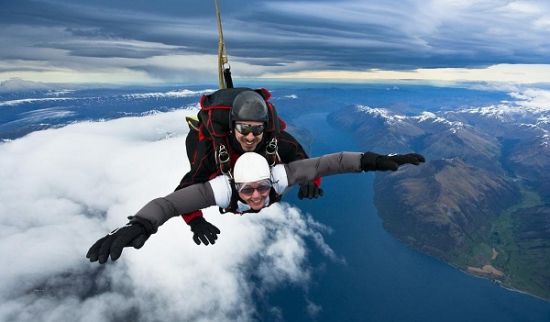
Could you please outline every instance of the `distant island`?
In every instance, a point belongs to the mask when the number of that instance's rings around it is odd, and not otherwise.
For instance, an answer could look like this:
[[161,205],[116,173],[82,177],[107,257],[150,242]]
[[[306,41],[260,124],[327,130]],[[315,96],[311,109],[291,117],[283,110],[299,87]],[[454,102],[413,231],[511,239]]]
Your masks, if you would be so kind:
[[394,173],[377,173],[375,181],[375,203],[386,229],[400,240],[414,248],[443,260],[469,273],[491,279],[505,287],[512,288],[549,300],[550,296],[550,142],[548,121],[550,112],[535,107],[518,109],[495,106],[422,113],[415,115],[400,115],[383,108],[355,105],[346,107],[328,116],[333,125],[352,131],[363,149],[384,153],[416,151],[426,156],[428,162],[420,167],[406,166]]

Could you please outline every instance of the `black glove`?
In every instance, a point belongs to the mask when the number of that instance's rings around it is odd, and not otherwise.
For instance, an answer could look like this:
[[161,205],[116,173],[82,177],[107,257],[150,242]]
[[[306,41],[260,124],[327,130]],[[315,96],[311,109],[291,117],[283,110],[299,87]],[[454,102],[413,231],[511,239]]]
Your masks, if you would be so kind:
[[323,196],[323,190],[319,187],[312,181],[308,182],[308,183],[300,185],[299,191],[298,194],[298,198],[301,200],[305,198],[310,199],[315,199],[320,197]]
[[100,264],[104,264],[108,259],[110,254],[112,261],[117,260],[120,256],[124,247],[133,247],[137,249],[141,248],[152,233],[156,232],[151,223],[145,219],[137,217],[132,217],[129,223],[122,227],[116,229],[92,245],[86,256],[92,262],[99,261]]
[[392,155],[381,155],[371,152],[365,152],[361,158],[361,169],[364,171],[372,171],[376,170],[383,171],[389,171],[387,170],[396,171],[400,165],[407,164],[407,163],[417,165],[423,162],[425,162],[425,158],[421,155],[416,153],[405,154],[401,155],[400,154]]
[[202,216],[194,219],[189,222],[189,224],[191,227],[191,231],[194,233],[193,238],[194,242],[198,245],[200,245],[202,241],[203,245],[215,244],[215,242],[218,237],[217,235],[221,233],[219,229],[215,226],[208,222]]
[[421,163],[425,162],[425,158],[421,155],[416,153],[410,153],[408,154],[402,154],[390,155],[389,158],[400,166],[404,164],[411,164],[418,165]]

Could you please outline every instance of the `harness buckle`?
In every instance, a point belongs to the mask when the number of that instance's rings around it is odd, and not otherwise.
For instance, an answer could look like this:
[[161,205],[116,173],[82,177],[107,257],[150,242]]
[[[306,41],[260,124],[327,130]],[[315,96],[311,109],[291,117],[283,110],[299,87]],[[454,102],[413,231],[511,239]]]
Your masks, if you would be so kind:
[[277,138],[274,137],[267,145],[266,148],[266,158],[268,161],[270,166],[274,166],[275,165],[277,160],[278,144]]
[[231,178],[232,178],[230,166],[230,156],[225,145],[221,144],[218,148],[216,159],[217,159],[220,169],[220,170],[223,174],[227,175]]

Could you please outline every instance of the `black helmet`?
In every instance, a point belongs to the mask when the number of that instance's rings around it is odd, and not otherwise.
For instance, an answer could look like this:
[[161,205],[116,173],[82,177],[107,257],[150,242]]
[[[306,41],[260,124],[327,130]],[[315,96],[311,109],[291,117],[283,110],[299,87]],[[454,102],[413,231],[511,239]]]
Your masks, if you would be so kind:
[[268,109],[265,101],[263,97],[255,91],[248,90],[242,92],[237,95],[233,101],[232,107],[230,115],[231,126],[233,126],[233,122],[238,121],[249,121],[268,122],[269,118]]

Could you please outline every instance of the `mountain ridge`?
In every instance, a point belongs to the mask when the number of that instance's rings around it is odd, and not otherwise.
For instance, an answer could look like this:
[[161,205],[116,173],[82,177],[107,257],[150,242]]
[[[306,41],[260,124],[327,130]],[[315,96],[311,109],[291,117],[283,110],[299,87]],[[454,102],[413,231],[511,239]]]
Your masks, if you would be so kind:
[[[547,120],[550,115],[550,109],[543,108],[506,109],[500,113],[488,113],[489,109],[476,108],[430,112],[425,111],[412,115],[401,115],[384,108],[361,105],[350,105],[328,115],[330,122],[341,128],[352,131],[363,149],[383,153],[405,153],[413,151],[423,154],[427,159],[426,164],[417,167],[405,166],[395,173],[377,173],[375,179],[375,203],[387,231],[407,245],[438,258],[469,273],[496,280],[505,287],[517,289],[550,300],[550,280],[546,272],[550,265],[550,233],[546,232],[545,220],[532,214],[546,214],[550,209],[550,170],[550,149],[547,144]],[[539,236],[535,241],[524,236]],[[541,268],[532,270],[525,267]]]

